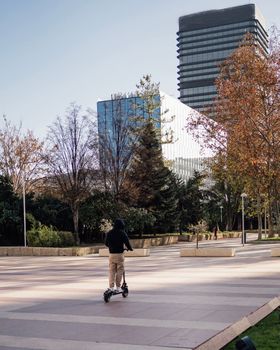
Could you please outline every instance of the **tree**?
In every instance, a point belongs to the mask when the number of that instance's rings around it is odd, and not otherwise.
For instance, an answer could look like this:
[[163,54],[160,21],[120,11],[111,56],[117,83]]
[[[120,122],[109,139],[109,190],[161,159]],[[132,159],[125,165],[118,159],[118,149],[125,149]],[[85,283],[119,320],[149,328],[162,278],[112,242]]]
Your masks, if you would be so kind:
[[22,131],[22,125],[16,126],[12,125],[10,121],[9,122],[5,116],[3,118],[4,124],[0,131],[0,170],[3,175],[11,179],[13,190],[18,194],[22,193],[23,180],[25,184],[26,193],[35,190],[38,178],[44,173],[42,156],[40,155],[43,148],[43,142],[40,142],[29,129],[25,134]]
[[136,191],[132,194],[131,202],[135,204],[139,208],[143,208],[147,210],[155,216],[156,220],[155,226],[162,231],[168,230],[176,224],[177,220],[177,201],[178,203],[176,188],[175,179],[171,172],[164,164],[161,147],[155,128],[152,122],[147,121],[147,122],[142,129],[142,133],[139,140],[139,145],[136,150],[129,175],[129,179]]
[[[213,185],[209,188],[205,190],[205,200],[204,207],[205,217],[210,227],[218,226],[225,229],[227,231],[231,231],[236,226],[240,204],[240,196],[242,192],[242,186],[238,183],[237,179],[232,179],[226,171],[222,173],[219,171],[217,175],[214,170],[212,173]],[[223,214],[221,219],[221,208],[220,210],[221,205]]]
[[65,203],[54,197],[46,195],[35,195],[28,203],[28,213],[32,214],[35,220],[46,226],[51,226],[55,227],[58,231],[73,231],[72,213],[68,205]]
[[23,239],[23,235],[19,236],[22,232],[21,226],[22,221],[21,208],[20,201],[18,197],[14,192],[10,179],[4,176],[0,176],[0,245],[5,245],[22,244]]
[[74,231],[77,244],[80,240],[78,231],[79,223],[79,209],[81,204],[91,193],[97,182],[96,172],[98,160],[98,149],[95,125],[90,119],[88,115],[81,115],[81,106],[72,103],[66,111],[64,120],[59,116],[50,128],[47,136],[48,148],[44,158],[49,170],[49,177],[48,184],[52,183],[52,193],[70,206],[73,216]]
[[129,94],[120,94],[114,95],[110,101],[101,102],[98,107],[99,113],[98,117],[99,125],[100,164],[104,182],[105,189],[112,191],[116,200],[122,199],[129,185],[127,182],[127,174],[135,151],[138,146],[138,142],[144,125],[148,121],[153,123],[162,142],[167,142],[169,133],[168,128],[163,136],[161,133],[161,124],[165,122],[163,118],[164,113],[161,112],[161,98],[159,90],[159,83],[153,83],[150,75],[144,75],[140,82],[136,85],[137,89],[135,93]]
[[199,172],[195,171],[193,176],[189,179],[188,179],[187,183],[179,182],[178,188],[179,200],[178,204],[178,208],[180,223],[179,227],[181,234],[183,230],[185,230],[191,225],[197,224],[203,217],[203,207],[204,195],[203,184],[205,176]]
[[104,241],[103,233],[101,229],[101,226],[104,221],[113,223],[116,218],[120,216],[120,204],[116,202],[113,195],[109,192],[95,190],[91,196],[81,205],[80,212],[80,217],[83,229],[81,237],[84,242],[91,242],[97,240]]
[[124,185],[133,154],[137,145],[138,137],[135,131],[135,127],[138,122],[136,107],[136,97],[130,97],[128,98],[124,95],[117,95],[110,101],[105,101],[102,105],[98,118],[99,122],[99,138],[100,160],[100,165],[104,183],[105,190],[109,190],[113,193],[116,200],[120,200],[120,195],[123,190]]
[[[221,66],[221,72],[216,82],[218,97],[214,104],[211,112],[215,117],[215,121],[200,117],[196,119],[194,124],[204,127],[206,139],[205,144],[216,152],[216,159],[223,159],[223,163],[226,167],[226,171],[232,177],[236,173],[244,184],[243,191],[245,191],[260,204],[262,196],[266,198],[269,215],[269,230],[272,235],[272,208],[277,198],[275,188],[279,187],[280,173],[280,121],[279,117],[280,107],[280,48],[275,43],[268,55],[255,45],[251,37],[247,36],[242,44]],[[220,167],[221,172],[225,171],[224,167]],[[261,208],[259,204],[259,213]]]
[[140,79],[139,84],[136,84],[136,94],[141,100],[137,100],[138,120],[141,122],[136,124],[136,128],[141,135],[141,127],[147,122],[152,123],[154,127],[161,144],[173,142],[173,130],[167,127],[168,123],[172,121],[176,117],[174,116],[169,118],[165,117],[168,110],[162,110],[162,101],[164,97],[161,96],[159,88],[161,84],[153,82],[151,75],[147,74]]

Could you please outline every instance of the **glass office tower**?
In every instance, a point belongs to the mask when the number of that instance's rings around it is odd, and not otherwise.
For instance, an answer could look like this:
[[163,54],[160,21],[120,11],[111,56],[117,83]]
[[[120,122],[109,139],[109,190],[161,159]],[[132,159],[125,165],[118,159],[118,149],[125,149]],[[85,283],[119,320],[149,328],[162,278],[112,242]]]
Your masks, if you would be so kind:
[[216,95],[215,80],[219,72],[219,64],[227,58],[239,45],[246,32],[251,32],[254,36],[257,44],[267,51],[268,45],[268,37],[265,27],[265,22],[263,17],[257,7],[253,4],[245,5],[217,10],[213,10],[186,15],[179,18],[179,28],[177,41],[179,62],[178,71],[180,101],[196,110],[201,112],[210,105]]

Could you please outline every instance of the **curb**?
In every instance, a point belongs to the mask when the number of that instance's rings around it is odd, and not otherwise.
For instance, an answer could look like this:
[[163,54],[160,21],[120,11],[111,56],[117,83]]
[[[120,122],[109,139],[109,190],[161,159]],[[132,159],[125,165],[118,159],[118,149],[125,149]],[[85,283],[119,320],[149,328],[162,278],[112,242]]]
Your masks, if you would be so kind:
[[222,331],[205,342],[194,348],[193,350],[208,350],[221,349],[242,333],[256,324],[271,313],[278,307],[280,306],[280,296],[272,299],[268,302],[252,313],[231,325],[227,328]]
[[0,256],[81,256],[98,253],[99,249],[106,246],[99,245],[101,246],[83,247],[57,248],[53,247],[0,247]]

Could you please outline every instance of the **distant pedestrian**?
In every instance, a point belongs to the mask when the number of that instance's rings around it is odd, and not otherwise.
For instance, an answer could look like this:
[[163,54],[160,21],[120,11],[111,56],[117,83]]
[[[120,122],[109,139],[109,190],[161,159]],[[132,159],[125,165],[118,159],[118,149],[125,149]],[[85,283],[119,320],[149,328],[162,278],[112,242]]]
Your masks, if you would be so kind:
[[124,270],[124,250],[127,249],[133,251],[127,235],[124,229],[125,227],[123,220],[117,219],[114,224],[113,229],[108,232],[105,239],[105,244],[109,249],[109,288],[113,291],[116,284],[116,289],[119,293],[121,290],[121,283]]
[[217,225],[215,225],[213,231],[214,235],[214,239],[217,240],[217,233],[218,229]]

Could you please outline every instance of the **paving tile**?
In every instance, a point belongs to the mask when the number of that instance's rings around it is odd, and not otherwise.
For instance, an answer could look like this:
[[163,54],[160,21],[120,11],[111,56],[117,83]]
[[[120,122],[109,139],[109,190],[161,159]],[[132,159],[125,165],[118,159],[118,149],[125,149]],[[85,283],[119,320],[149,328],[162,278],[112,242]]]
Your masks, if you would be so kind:
[[[25,348],[23,349],[23,347],[20,348],[18,347],[11,347],[1,346],[0,350],[1,349],[2,350],[35,350],[34,349],[33,347],[32,349],[28,348],[24,347]],[[37,350],[42,350],[38,348]]]
[[[135,313],[132,317],[140,318],[153,319],[175,320],[186,320],[183,318],[178,316],[182,311],[183,308],[183,310],[187,310],[188,309],[181,306],[183,305],[168,305],[168,304],[163,307],[159,308],[158,304],[154,304],[150,303],[148,307],[149,308],[143,308],[143,305],[141,310]],[[148,304],[142,303],[142,304],[146,305]],[[187,313],[187,311],[184,312]]]
[[271,258],[266,248],[252,246],[240,247],[240,241],[208,242],[202,244],[227,244],[236,248],[237,256],[230,259],[218,258],[189,258],[183,259],[179,258],[180,244],[168,247],[156,247],[151,250],[151,256],[144,259],[131,258],[126,260],[126,270],[130,291],[129,298],[115,297],[106,305],[102,299],[103,292],[107,285],[108,260],[96,256],[72,257],[0,257],[0,327],[0,349],[23,350],[63,350],[91,349],[104,350],[114,349],[137,350],[154,350],[178,349],[217,350],[241,332],[280,304],[280,282],[279,277],[280,259]]
[[0,319],[0,334],[4,335],[9,334],[7,335],[26,337],[32,337],[56,339],[60,339],[92,341],[98,342],[103,341],[109,337],[119,334],[126,328],[124,326],[88,324],[80,324],[59,322],[39,321],[32,321],[24,320],[24,322],[19,320],[6,320]]
[[206,321],[211,321],[228,322],[232,323],[236,322],[241,319],[244,315],[244,309],[240,307],[232,307],[227,310],[217,310],[213,311],[205,316],[202,317],[201,320]]
[[71,315],[98,316],[105,316],[118,317],[121,313],[122,317],[127,317],[135,315],[138,312],[145,312],[145,310],[149,310],[150,306],[144,303],[126,303],[125,308],[123,304],[121,300],[108,303],[109,304],[104,303],[103,300],[98,301],[80,300],[62,300],[50,302],[42,303],[29,307],[22,308],[17,310],[17,312],[47,313],[54,314]]
[[129,344],[146,345],[154,344],[157,340],[163,337],[168,337],[175,329],[148,327],[132,327],[126,329],[119,334],[113,336],[109,336],[106,341],[108,342],[117,343]]
[[206,308],[206,309],[198,305],[197,304],[197,308],[193,309],[192,309],[188,307],[182,309],[178,312],[175,314],[170,315],[169,319],[175,319],[185,321],[195,321],[206,320],[207,315],[213,314],[213,310],[211,308],[210,310]]
[[187,329],[185,330],[179,330],[175,331],[167,336],[161,338],[153,342],[152,345],[156,345],[165,347],[166,346],[180,347],[184,348],[186,347],[193,348],[197,346],[217,333],[216,331],[208,330]]

